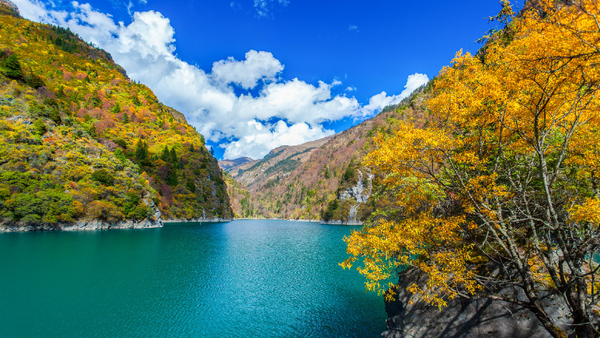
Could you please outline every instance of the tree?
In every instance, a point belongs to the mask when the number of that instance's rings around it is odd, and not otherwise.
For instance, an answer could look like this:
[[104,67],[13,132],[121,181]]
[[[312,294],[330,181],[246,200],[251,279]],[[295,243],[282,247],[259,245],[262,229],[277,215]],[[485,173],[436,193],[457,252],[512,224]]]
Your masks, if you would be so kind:
[[24,76],[22,70],[21,65],[16,54],[10,54],[4,62],[4,67],[6,68],[5,75],[9,78],[17,80],[23,80]]
[[[114,106],[113,106],[111,110],[113,114],[117,114],[121,112],[121,108],[118,102],[116,102]],[[125,121],[122,122],[126,123]],[[124,115],[126,115],[125,113]]]
[[[599,91],[600,33],[597,1],[574,2],[556,8],[550,0],[540,0],[539,4],[513,19],[502,33],[490,37],[483,55],[458,54],[451,67],[444,68],[433,86],[428,127],[420,129],[403,122],[392,136],[380,135],[375,139],[376,147],[364,160],[379,176],[379,184],[389,191],[396,213],[374,219],[371,225],[347,238],[350,258],[341,265],[348,268],[360,257],[364,257],[364,266],[361,270],[368,280],[368,289],[382,290],[381,283],[404,267],[419,269],[430,277],[425,288],[413,284],[409,289],[430,303],[441,306],[454,297],[482,297],[516,303],[532,311],[552,337],[567,337],[541,301],[544,296],[554,293],[568,310],[578,337],[598,336],[598,317],[592,313],[598,305],[598,264],[593,258],[600,250],[600,183],[598,175],[600,167],[600,106]],[[523,292],[521,298],[497,292],[507,287],[517,287]]]
[[170,155],[170,161],[173,166],[176,166],[178,164],[178,160],[175,147],[174,146],[171,148]]
[[137,161],[143,164],[147,164],[145,163],[148,162],[148,144],[144,141],[142,139],[138,139],[136,146],[135,154]]
[[169,163],[170,161],[170,151],[167,145],[165,145],[161,154],[161,157],[160,157],[165,163]]
[[107,185],[112,185],[114,181],[114,177],[105,169],[101,169],[94,171],[92,174],[92,179],[102,184]]
[[34,123],[33,125],[37,134],[39,135],[43,135],[47,130],[47,128],[45,124],[41,118],[38,118]]

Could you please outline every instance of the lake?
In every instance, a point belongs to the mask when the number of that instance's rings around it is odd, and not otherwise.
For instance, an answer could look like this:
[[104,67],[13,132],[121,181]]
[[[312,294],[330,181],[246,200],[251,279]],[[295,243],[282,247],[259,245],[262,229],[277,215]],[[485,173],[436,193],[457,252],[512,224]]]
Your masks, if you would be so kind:
[[355,270],[344,270],[337,264],[347,258],[343,237],[359,227],[327,225],[303,222],[251,220],[242,220],[226,223],[188,223],[166,224],[162,229],[116,230],[89,232],[41,232],[0,234],[0,337],[372,337],[378,337],[385,328],[386,315],[382,297],[364,291],[364,278]]

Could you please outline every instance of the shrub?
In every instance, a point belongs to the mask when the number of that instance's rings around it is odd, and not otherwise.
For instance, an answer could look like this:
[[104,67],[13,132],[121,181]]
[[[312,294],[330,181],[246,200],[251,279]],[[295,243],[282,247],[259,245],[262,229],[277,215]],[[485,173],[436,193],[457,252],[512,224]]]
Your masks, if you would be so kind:
[[112,185],[114,181],[114,177],[105,169],[100,169],[95,171],[92,175],[92,179],[96,181],[105,185]]

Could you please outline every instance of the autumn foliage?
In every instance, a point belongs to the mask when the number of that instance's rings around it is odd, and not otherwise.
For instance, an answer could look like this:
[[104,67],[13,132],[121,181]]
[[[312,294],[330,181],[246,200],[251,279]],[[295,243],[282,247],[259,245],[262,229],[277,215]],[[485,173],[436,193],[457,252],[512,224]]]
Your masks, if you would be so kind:
[[[598,333],[598,317],[593,313],[598,307],[598,264],[594,259],[599,250],[600,202],[599,160],[600,148],[600,26],[599,1],[571,1],[566,5],[543,0],[511,19],[512,11],[507,1],[498,17],[506,21],[506,28],[487,37],[487,43],[477,56],[458,52],[451,66],[443,69],[433,85],[429,106],[429,123],[421,129],[410,123],[401,123],[393,136],[381,135],[376,138],[377,147],[364,160],[380,177],[378,184],[385,188],[393,203],[393,210],[347,238],[349,258],[343,265],[348,267],[362,258],[359,270],[368,279],[367,288],[384,291],[387,281],[402,269],[415,267],[430,277],[425,286],[414,285],[409,288],[431,304],[443,306],[454,297],[486,297],[516,303],[530,309],[553,337],[565,337],[572,329],[578,337],[595,337]],[[566,331],[555,324],[540,299],[551,294],[557,295],[570,313],[574,325]],[[506,287],[518,287],[522,293],[522,298],[496,292]]]
[[[187,123],[182,114],[161,103],[149,88],[129,79],[122,68],[115,63],[109,54],[88,44],[67,29],[30,22],[0,9],[0,223],[46,223],[71,222],[81,219],[101,219],[112,222],[128,219],[138,220],[157,217],[159,210],[164,218],[232,217],[232,213],[223,177],[216,160],[205,147],[203,136]],[[161,156],[168,149],[168,159]]]

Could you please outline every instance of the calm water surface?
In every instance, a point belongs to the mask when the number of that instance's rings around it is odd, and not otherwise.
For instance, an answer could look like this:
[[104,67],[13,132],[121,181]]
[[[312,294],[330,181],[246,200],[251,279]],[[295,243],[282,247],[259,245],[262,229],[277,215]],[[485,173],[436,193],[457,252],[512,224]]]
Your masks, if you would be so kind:
[[342,238],[356,227],[340,226],[327,226],[311,223],[280,221],[235,221],[228,223],[191,223],[167,225],[160,229],[130,230],[115,230],[100,232],[13,233],[0,235],[0,337],[371,337],[378,337],[385,328],[385,312],[382,298],[364,291],[364,279],[354,270],[343,270],[337,264],[347,257]]

